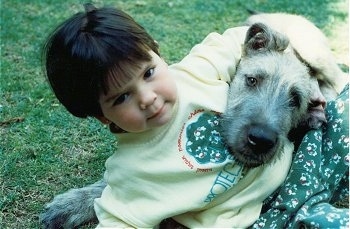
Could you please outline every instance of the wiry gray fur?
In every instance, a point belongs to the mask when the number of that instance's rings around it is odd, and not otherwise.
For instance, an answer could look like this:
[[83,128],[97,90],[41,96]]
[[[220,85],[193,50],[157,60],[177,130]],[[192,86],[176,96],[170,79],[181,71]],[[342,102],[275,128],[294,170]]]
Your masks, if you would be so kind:
[[63,228],[68,229],[77,227],[90,222],[97,222],[97,218],[94,211],[94,199],[100,197],[103,189],[105,188],[106,184],[103,180],[101,180],[93,184],[82,188],[72,189],[62,194],[55,196],[52,202],[46,205],[45,211],[40,215],[40,221],[45,228],[50,229],[54,229]]
[[223,135],[230,150],[236,158],[248,167],[254,167],[268,163],[283,150],[284,143],[288,140],[288,136],[291,131],[301,124],[310,128],[319,128],[325,120],[324,111],[325,101],[318,85],[317,80],[310,77],[308,69],[296,56],[290,47],[288,38],[261,23],[256,23],[249,28],[244,45],[242,57],[229,90],[227,109],[223,115],[222,121]]
[[[107,186],[103,179],[93,184],[86,186],[82,188],[72,189],[62,194],[57,195],[50,203],[45,206],[45,211],[38,217],[44,229],[68,229],[77,228],[85,224],[90,223],[97,223],[98,221],[94,209],[94,199],[100,197],[104,188]],[[171,219],[164,219],[157,228],[166,229],[184,229],[186,228]]]
[[[245,148],[240,144],[236,144],[234,139],[244,136],[244,131],[247,128],[241,123],[248,123],[252,121],[259,120],[260,125],[265,120],[264,126],[277,133],[278,139],[278,144],[274,146],[274,151],[282,145],[287,136],[287,132],[299,122],[310,121],[306,126],[317,127],[319,123],[319,118],[313,118],[313,112],[307,112],[305,117],[306,104],[309,97],[309,92],[303,91],[308,83],[307,81],[308,77],[303,66],[291,56],[280,59],[281,54],[276,54],[266,55],[267,51],[259,54],[246,50],[246,59],[241,62],[237,74],[236,80],[232,85],[234,88],[247,81],[237,76],[244,77],[245,67],[251,69],[251,74],[256,75],[264,69],[269,76],[276,72],[283,77],[278,80],[268,80],[251,93],[252,98],[255,97],[256,101],[248,101],[248,97],[240,96],[236,96],[232,88],[229,100],[229,109],[225,116],[226,122],[230,123],[231,118],[236,123],[231,132],[228,128],[227,131],[228,144],[233,148]],[[289,37],[293,36],[291,42],[296,54],[315,72],[320,73],[314,76],[318,79],[335,84],[333,78],[339,75],[339,71],[328,47],[321,40],[325,39],[317,33],[317,28],[305,19],[301,19],[295,20],[295,16],[291,15],[271,15],[267,14],[265,15],[255,15],[251,18],[254,23],[263,19],[268,22],[274,22],[278,21],[278,25],[272,25],[279,31],[286,30],[285,34]],[[44,211],[40,216],[40,220],[44,228],[73,228],[78,227],[85,223],[90,222],[97,221],[93,207],[94,199],[100,196],[106,184],[102,180],[91,185],[78,189],[73,189],[55,197],[52,202],[47,205]],[[293,29],[289,29],[289,25],[296,25],[294,28],[303,29],[315,35],[304,44],[299,45],[298,41],[306,39],[300,37],[300,32]],[[273,152],[267,155],[254,160],[252,167],[269,160],[273,156]],[[279,49],[284,49],[284,45],[288,45],[288,41],[284,38],[275,41],[275,46]],[[174,228],[177,224],[170,220],[166,220],[159,226],[162,228]],[[289,105],[295,102],[293,97],[299,95],[300,97],[300,109],[293,108]],[[297,76],[293,82],[289,77],[285,77],[286,73],[293,75],[306,75],[306,78],[301,78]],[[244,87],[238,90],[245,95],[251,94]],[[268,67],[261,66],[264,58],[267,58],[266,62]],[[321,45],[313,45],[311,51],[309,47],[311,42]],[[250,159],[243,157],[243,161],[250,163]],[[239,125],[243,128],[243,132],[239,133]],[[341,85],[335,85],[339,92]],[[237,112],[244,106],[245,111]],[[270,33],[274,39],[274,33]],[[296,82],[300,79],[302,83]],[[287,92],[294,92],[288,95]],[[308,56],[312,52],[312,57]],[[276,108],[280,106],[281,110]],[[248,155],[248,158],[254,156]],[[318,91],[318,87],[314,90]],[[341,82],[346,82],[346,79]],[[260,68],[256,65],[259,64]],[[327,81],[328,78],[332,79]]]

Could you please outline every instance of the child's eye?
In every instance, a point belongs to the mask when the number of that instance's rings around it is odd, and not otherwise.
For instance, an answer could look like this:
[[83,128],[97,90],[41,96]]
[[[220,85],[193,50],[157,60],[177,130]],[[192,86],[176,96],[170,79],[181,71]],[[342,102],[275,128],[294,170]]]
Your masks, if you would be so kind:
[[113,103],[113,105],[119,105],[125,102],[129,96],[129,93],[125,93],[117,97]]
[[147,79],[151,77],[152,77],[152,76],[154,73],[154,68],[151,68],[147,70],[144,75],[144,78]]

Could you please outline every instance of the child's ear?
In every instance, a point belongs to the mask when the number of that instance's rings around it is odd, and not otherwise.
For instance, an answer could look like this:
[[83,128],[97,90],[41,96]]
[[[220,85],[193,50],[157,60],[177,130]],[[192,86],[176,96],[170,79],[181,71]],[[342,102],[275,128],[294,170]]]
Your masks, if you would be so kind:
[[111,123],[112,122],[105,117],[103,116],[93,116],[101,122],[101,123],[106,124],[107,124],[107,125]]
[[127,132],[117,126],[105,117],[103,116],[93,116],[97,119],[102,123],[110,126],[109,127],[109,128],[112,133],[125,133]]

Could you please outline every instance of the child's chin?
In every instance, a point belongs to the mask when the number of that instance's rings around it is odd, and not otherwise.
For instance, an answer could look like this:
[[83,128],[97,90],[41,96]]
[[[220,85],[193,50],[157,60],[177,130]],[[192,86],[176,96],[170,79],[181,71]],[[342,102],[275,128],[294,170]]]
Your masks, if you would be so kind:
[[163,108],[163,110],[161,114],[154,120],[155,124],[159,125],[159,127],[167,124],[168,123],[169,123],[173,116],[174,110],[174,106],[173,106],[169,104],[165,104]]

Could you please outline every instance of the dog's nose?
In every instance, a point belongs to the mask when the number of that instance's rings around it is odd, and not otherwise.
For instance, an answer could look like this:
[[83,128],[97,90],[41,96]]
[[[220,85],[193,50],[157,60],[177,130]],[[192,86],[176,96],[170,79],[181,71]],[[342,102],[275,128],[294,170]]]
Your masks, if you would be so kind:
[[249,128],[247,139],[249,147],[255,152],[258,153],[266,153],[271,149],[273,148],[277,141],[277,134],[275,131],[268,127],[263,125],[254,125]]

